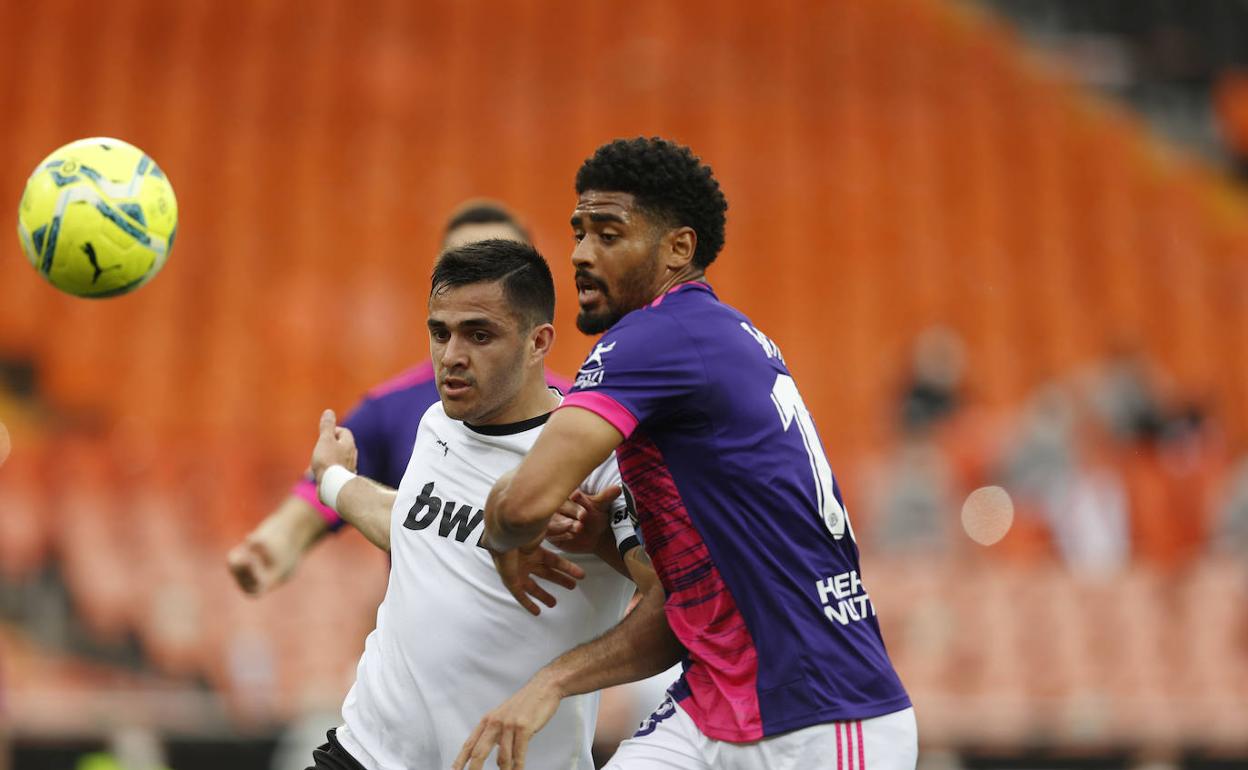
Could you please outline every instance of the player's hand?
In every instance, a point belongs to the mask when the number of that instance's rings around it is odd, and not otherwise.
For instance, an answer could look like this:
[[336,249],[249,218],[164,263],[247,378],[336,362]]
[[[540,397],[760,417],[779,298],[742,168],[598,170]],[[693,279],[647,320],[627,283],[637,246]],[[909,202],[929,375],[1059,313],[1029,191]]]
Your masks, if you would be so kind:
[[595,551],[600,539],[609,526],[611,514],[611,504],[620,494],[621,488],[617,485],[606,488],[595,495],[588,495],[580,489],[575,490],[570,497],[558,510],[548,526],[546,536],[547,541],[569,552],[578,553],[591,553]]
[[227,565],[238,586],[248,594],[260,595],[283,583],[293,571],[299,555],[291,548],[280,542],[275,542],[260,528],[247,536],[245,540],[230,550],[227,556]]
[[583,569],[567,559],[543,547],[539,544],[521,547],[502,553],[490,551],[504,585],[517,601],[532,615],[540,615],[540,609],[533,599],[535,598],[548,607],[556,607],[556,598],[537,583],[535,578],[541,578],[570,590],[576,588],[576,582],[586,576]]
[[336,416],[333,410],[326,409],[321,415],[319,425],[319,436],[313,451],[310,466],[318,485],[325,470],[333,465],[341,465],[354,472],[356,467],[358,453],[351,430],[336,425]]
[[[561,544],[571,542],[584,530],[587,513],[582,505],[569,499],[558,508],[548,523],[545,538],[549,542],[553,544]],[[564,550],[572,550],[565,547]]]
[[497,764],[500,770],[523,770],[528,744],[533,735],[545,726],[554,715],[561,700],[561,694],[544,672],[540,672],[520,690],[500,706],[482,719],[455,759],[452,770],[482,770],[486,760],[494,748],[498,747]]

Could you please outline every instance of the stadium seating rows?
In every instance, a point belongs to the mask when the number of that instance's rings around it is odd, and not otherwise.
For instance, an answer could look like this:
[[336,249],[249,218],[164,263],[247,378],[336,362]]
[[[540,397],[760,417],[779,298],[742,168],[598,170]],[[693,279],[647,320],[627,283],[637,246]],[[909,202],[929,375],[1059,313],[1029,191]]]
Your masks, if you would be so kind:
[[[0,129],[9,151],[0,162],[0,181],[11,190],[50,145],[89,130],[133,138],[163,163],[177,187],[184,216],[176,252],[164,274],[134,297],[102,304],[67,300],[35,282],[10,242],[0,263],[0,349],[34,356],[55,403],[93,408],[159,438],[239,435],[293,462],[320,407],[346,405],[365,388],[422,356],[423,287],[441,216],[464,196],[490,192],[513,202],[527,216],[563,287],[571,284],[563,231],[575,163],[606,136],[658,130],[688,141],[714,162],[732,203],[727,251],[712,275],[719,290],[781,342],[837,460],[884,440],[879,417],[906,347],[920,329],[941,321],[966,337],[978,395],[993,406],[1013,403],[1038,383],[1129,338],[1156,355],[1185,391],[1214,402],[1239,437],[1248,425],[1243,357],[1248,236],[1243,200],[1205,168],[1163,148],[1128,117],[1095,104],[1023,52],[1008,30],[961,7],[933,0],[882,0],[870,3],[639,3],[641,28],[703,30],[692,50],[665,31],[589,43],[564,37],[558,4],[535,3],[501,9],[478,0],[423,9],[392,0],[346,15],[338,2],[268,3],[242,15],[219,5],[132,0],[65,13],[67,0],[0,9],[5,72],[13,72],[53,18],[73,20],[56,34],[101,40],[76,29],[109,29],[117,45],[85,74],[68,61],[49,62],[41,79],[12,78],[8,88],[20,120]],[[571,372],[583,351],[564,303],[555,367]],[[608,100],[584,83],[623,81]],[[582,21],[602,27],[603,11],[591,8]],[[508,45],[468,45],[473,40],[508,39]],[[152,73],[142,85],[126,72]],[[706,66],[677,67],[687,57]]]
[[[728,247],[712,273],[717,289],[781,343],[838,468],[889,441],[888,413],[906,347],[921,328],[945,322],[967,339],[972,398],[992,408],[1014,408],[1030,389],[1128,339],[1173,371],[1176,388],[1209,401],[1239,447],[1247,429],[1248,223],[1243,199],[1208,170],[1164,148],[1129,117],[1089,101],[992,21],[938,0],[635,2],[636,33],[616,29],[599,3],[576,16],[585,34],[570,35],[558,3],[367,3],[273,0],[239,14],[227,4],[118,0],[107,5],[0,3],[0,93],[19,119],[1,124],[0,189],[17,190],[37,158],[82,134],[117,134],[147,149],[167,170],[178,191],[183,225],[169,267],[137,295],[98,304],[66,299],[39,283],[10,240],[0,243],[0,351],[38,362],[45,400],[59,410],[98,413],[110,436],[87,443],[24,434],[0,474],[0,578],[18,583],[55,558],[88,627],[103,639],[135,632],[161,672],[204,675],[243,714],[289,714],[309,700],[338,698],[384,585],[385,562],[356,537],[340,537],[305,564],[299,580],[260,603],[240,597],[223,570],[224,550],[269,508],[305,461],[316,416],[422,356],[424,286],[442,215],[467,195],[492,194],[514,203],[528,219],[563,288],[570,285],[564,226],[575,164],[605,138],[646,132],[675,136],[711,159],[731,201]],[[1043,731],[1089,742],[1182,735],[1218,741],[1246,723],[1244,567],[1203,560],[1158,574],[1141,565],[1103,583],[1076,580],[1045,559],[985,560],[956,557],[866,562],[888,641],[934,741],[1013,739]],[[584,348],[562,303],[555,368],[572,372]],[[77,40],[74,57],[38,54],[47,39]],[[37,58],[41,77],[18,77]]]
[[[1138,565],[1119,574],[1079,578],[1049,559],[1005,560],[970,544],[947,553],[895,558],[867,552],[864,577],[896,664],[924,716],[925,737],[935,745],[1025,741],[1039,730],[1065,741],[1111,744],[1117,740],[1232,742],[1248,713],[1242,694],[1248,687],[1248,566],[1208,557],[1176,572]],[[260,601],[246,597],[232,584],[223,564],[226,538],[211,529],[213,499],[183,485],[136,478],[134,494],[121,494],[107,479],[118,476],[127,459],[70,443],[48,449],[44,468],[24,466],[21,484],[0,486],[0,563],[10,584],[29,578],[47,553],[56,553],[78,617],[102,643],[135,635],[156,672],[175,679],[203,679],[223,695],[236,719],[254,724],[290,716],[313,705],[333,707],[345,691],[386,582],[387,560],[353,532],[331,539],[302,566],[297,580]],[[242,485],[220,495],[231,504],[262,508],[271,493]],[[11,695],[15,703],[39,689],[29,678]]]

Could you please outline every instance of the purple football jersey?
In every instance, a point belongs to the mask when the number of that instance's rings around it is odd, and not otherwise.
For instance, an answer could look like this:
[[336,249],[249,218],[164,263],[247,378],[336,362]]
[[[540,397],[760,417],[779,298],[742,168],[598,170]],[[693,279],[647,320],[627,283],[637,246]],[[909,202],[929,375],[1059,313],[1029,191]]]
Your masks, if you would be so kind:
[[829,721],[866,719],[907,708],[911,703],[886,653],[874,609],[862,581],[858,552],[838,488],[812,421],[777,346],[738,311],[720,302],[706,283],[692,282],[679,285],[650,305],[625,315],[593,348],[562,407],[581,407],[599,414],[626,436],[617,453],[623,479],[635,501],[643,541],[667,592],[667,621],[688,651],[684,675],[670,692],[708,737],[739,743]]

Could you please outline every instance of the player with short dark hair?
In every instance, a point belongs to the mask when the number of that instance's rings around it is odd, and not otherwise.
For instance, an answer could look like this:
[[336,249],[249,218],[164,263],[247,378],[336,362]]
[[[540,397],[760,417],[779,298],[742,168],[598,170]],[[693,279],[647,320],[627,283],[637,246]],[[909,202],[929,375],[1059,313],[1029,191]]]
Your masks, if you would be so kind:
[[685,147],[656,138],[614,141],[598,149],[577,174],[578,201],[572,219],[580,329],[606,332],[583,364],[571,392],[515,473],[498,481],[487,501],[485,539],[506,584],[514,585],[523,571],[516,550],[539,543],[553,508],[588,470],[615,452],[625,484],[635,500],[642,538],[667,596],[649,593],[617,628],[553,661],[504,704],[483,718],[454,764],[479,769],[495,745],[509,758],[503,769],[523,767],[523,742],[540,729],[560,698],[650,676],[682,659],[685,672],[662,705],[607,765],[608,770],[870,768],[874,770],[914,770],[918,735],[910,701],[888,657],[861,573],[853,531],[814,424],[778,346],[741,313],[717,299],[703,273],[721,249],[726,204],[710,169]]
[[532,247],[520,242],[501,240],[488,240],[467,244],[443,254],[435,266],[432,276],[432,295],[459,286],[487,281],[499,281],[513,310],[523,314],[525,320],[531,324],[553,323],[555,303],[553,282],[549,268],[544,260]]
[[[640,551],[619,488],[618,470],[613,458],[588,471],[571,496],[555,507],[570,519],[592,511],[604,529],[583,545],[594,553],[573,553],[539,545],[518,554],[520,580],[511,597],[499,582],[491,554],[480,545],[484,501],[493,484],[519,463],[563,397],[544,381],[543,362],[553,342],[554,287],[548,267],[530,245],[490,239],[443,252],[432,274],[427,325],[439,399],[424,413],[397,493],[351,472],[356,450],[349,429],[335,427],[333,412],[325,412],[311,463],[321,499],[392,557],[388,587],[359,664],[356,681],[343,704],[343,723],[314,754],[315,769],[446,768],[481,712],[512,691],[554,655],[611,627],[621,618],[634,586],[620,575],[622,555]],[[536,738],[530,748],[539,767],[593,770],[590,748],[596,719],[597,697],[570,698],[557,709],[550,733]],[[632,573],[644,588],[656,583],[648,571]],[[575,587],[579,588],[555,600],[551,586]],[[540,618],[535,599],[549,607]]]
[[493,200],[477,198],[465,201],[452,212],[444,228],[443,250],[457,247],[467,243],[498,238],[518,241],[524,243],[531,243],[532,239],[528,231],[503,204]]
[[[407,466],[416,430],[423,413],[439,399],[432,365],[427,359],[368,391],[364,399],[348,412],[343,424],[353,432],[358,448],[360,473],[390,487],[397,487]],[[302,558],[326,533],[341,528],[342,520],[318,500],[312,479],[305,477],[295,484],[287,497],[245,539],[228,553],[227,564],[239,586],[249,594],[263,594],[288,580]],[[485,199],[472,199],[458,206],[445,225],[441,247],[444,251],[485,239],[508,239],[528,244],[528,231],[503,204]],[[571,383],[548,370],[547,383],[566,392]]]

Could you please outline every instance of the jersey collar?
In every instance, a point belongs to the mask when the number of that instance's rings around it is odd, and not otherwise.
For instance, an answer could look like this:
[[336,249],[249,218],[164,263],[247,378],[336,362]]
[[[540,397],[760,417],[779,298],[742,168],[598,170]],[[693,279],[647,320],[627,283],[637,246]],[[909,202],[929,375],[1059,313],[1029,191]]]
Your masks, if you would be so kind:
[[548,421],[552,413],[548,412],[526,420],[505,424],[475,425],[465,422],[463,423],[466,428],[478,434],[490,436],[498,436],[511,435],[531,430],[544,424]]
[[707,282],[700,280],[691,280],[675,285],[667,291],[656,298],[650,303],[649,307],[657,307],[668,297],[674,294],[688,290],[695,290],[706,291],[713,297],[715,296],[714,292]]

